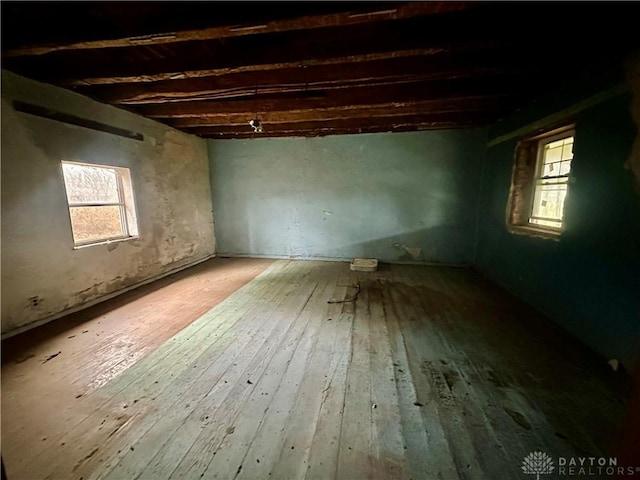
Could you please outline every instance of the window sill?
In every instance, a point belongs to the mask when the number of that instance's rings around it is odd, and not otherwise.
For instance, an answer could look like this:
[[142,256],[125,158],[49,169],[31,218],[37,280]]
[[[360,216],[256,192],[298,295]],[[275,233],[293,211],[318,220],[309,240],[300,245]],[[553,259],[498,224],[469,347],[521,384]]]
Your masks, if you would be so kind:
[[558,241],[563,232],[560,230],[547,229],[542,227],[531,225],[508,225],[508,231],[513,234],[524,235],[546,239]]
[[73,249],[76,250],[84,249],[90,247],[103,245],[107,245],[115,243],[125,242],[126,241],[135,240],[139,238],[139,236],[129,236],[129,237],[114,239],[106,240],[93,243],[82,244],[78,245],[74,245]]

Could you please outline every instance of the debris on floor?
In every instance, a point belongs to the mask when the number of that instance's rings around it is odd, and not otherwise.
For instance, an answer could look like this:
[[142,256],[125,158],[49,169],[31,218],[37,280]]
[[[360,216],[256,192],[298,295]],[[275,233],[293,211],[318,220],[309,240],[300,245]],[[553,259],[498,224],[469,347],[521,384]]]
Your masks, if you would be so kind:
[[43,364],[51,360],[56,357],[62,353],[62,351],[58,351],[57,353],[50,355],[42,362]]
[[378,266],[378,259],[362,258],[355,258],[350,264],[350,271],[372,272],[376,271]]
[[331,304],[348,303],[353,302],[357,299],[360,292],[360,285],[358,282],[356,285],[351,288],[356,288],[356,292],[352,297],[344,299],[345,300],[337,300],[333,299],[328,301],[327,303]]

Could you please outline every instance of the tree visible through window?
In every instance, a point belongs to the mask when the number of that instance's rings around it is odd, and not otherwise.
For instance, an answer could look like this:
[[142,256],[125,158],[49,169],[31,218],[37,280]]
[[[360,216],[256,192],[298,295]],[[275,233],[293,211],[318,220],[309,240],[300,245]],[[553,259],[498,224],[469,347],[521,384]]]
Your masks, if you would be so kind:
[[76,246],[98,243],[137,236],[138,232],[129,169],[124,168],[63,161],[62,166],[70,214],[74,242]]
[[564,207],[568,189],[568,181],[573,158],[574,132],[573,126],[565,126],[520,141],[517,147],[507,214],[507,224],[512,232],[523,232],[534,231],[557,236],[562,231],[564,218]]

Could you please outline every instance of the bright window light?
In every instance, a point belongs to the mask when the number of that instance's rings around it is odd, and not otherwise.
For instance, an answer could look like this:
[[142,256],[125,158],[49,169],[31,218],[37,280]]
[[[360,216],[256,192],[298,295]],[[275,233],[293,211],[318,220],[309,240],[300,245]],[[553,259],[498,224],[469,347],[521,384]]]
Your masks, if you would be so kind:
[[138,230],[130,172],[128,168],[63,161],[62,168],[70,215],[74,244],[76,246],[83,246],[130,238],[138,236]]

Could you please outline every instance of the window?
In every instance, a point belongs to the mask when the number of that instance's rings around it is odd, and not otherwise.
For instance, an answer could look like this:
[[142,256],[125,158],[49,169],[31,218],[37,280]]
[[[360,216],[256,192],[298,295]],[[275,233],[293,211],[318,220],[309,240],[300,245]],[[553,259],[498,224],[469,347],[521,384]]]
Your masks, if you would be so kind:
[[523,233],[532,232],[556,236],[561,233],[563,226],[565,201],[568,189],[568,182],[573,156],[574,134],[573,126],[567,126],[520,141],[517,148],[507,215],[507,222],[511,231]]
[[75,246],[85,246],[115,240],[130,238],[138,235],[138,231],[129,169],[125,168],[63,161],[62,168],[70,215],[73,237]]

